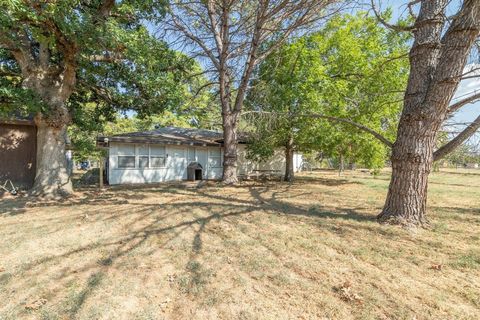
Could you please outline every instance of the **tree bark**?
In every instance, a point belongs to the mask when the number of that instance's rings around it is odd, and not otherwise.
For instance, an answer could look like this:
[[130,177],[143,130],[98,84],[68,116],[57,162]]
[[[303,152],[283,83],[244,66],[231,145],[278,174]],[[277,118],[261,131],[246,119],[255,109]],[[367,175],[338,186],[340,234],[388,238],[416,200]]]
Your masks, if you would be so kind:
[[392,166],[392,175],[385,205],[382,212],[378,217],[379,222],[385,222],[404,225],[415,225],[424,226],[428,225],[426,213],[428,176],[432,168],[433,160],[433,149],[435,145],[435,137],[425,132],[421,126],[415,126],[402,117],[400,124],[396,142],[395,142],[391,158]]
[[223,175],[223,183],[228,184],[234,184],[238,182],[237,171],[237,122],[234,115],[229,112],[223,114],[224,146]]
[[400,119],[396,141],[393,146],[391,159],[392,165],[392,176],[384,208],[377,218],[381,222],[418,226],[428,226],[428,220],[426,215],[428,176],[432,169],[436,137],[448,113],[450,102],[457,88],[472,45],[479,34],[480,14],[480,5],[477,1],[465,0],[461,9],[455,17],[443,37],[442,32],[446,23],[445,10],[448,0],[427,1],[423,0],[414,30],[415,41],[410,52],[410,62],[411,70],[405,97],[404,108]]
[[36,173],[34,184],[30,194],[37,196],[52,197],[62,197],[67,196],[73,193],[72,183],[67,169],[66,150],[66,137],[67,123],[58,124],[54,127],[44,120],[36,120],[37,130],[37,150]]
[[293,138],[290,137],[287,142],[285,148],[285,157],[286,161],[285,166],[285,172],[284,181],[289,182],[293,182],[294,178],[294,153],[293,142]]
[[338,175],[341,176],[341,175],[344,170],[344,158],[343,153],[340,153],[339,158],[339,170]]
[[23,82],[23,86],[36,92],[41,98],[48,108],[45,112],[39,112],[34,119],[37,127],[37,149],[36,174],[33,187],[30,192],[31,195],[53,198],[64,197],[73,193],[73,188],[68,169],[66,155],[66,149],[67,127],[71,120],[71,116],[65,104],[73,91],[75,80],[75,73],[74,66],[70,64],[65,66],[61,74],[40,68],[30,73]]

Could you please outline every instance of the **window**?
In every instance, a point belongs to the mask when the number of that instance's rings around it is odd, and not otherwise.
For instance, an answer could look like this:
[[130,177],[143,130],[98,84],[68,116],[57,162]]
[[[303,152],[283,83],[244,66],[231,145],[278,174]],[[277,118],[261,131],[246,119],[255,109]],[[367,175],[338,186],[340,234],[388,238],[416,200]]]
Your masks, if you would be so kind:
[[[117,147],[117,168],[122,169],[129,169],[136,168],[140,169],[151,168],[162,168],[166,166],[167,155],[165,146],[161,145],[137,144],[119,144]],[[172,155],[180,157],[184,156],[183,150],[179,150]]]
[[188,148],[188,162],[195,162],[196,160],[196,155],[195,148]]
[[138,162],[138,168],[148,168],[149,166],[149,145],[139,145],[137,146]]
[[143,156],[148,156],[149,154],[149,146],[147,145],[138,145],[137,148],[138,155]]
[[118,156],[118,168],[135,168],[135,156]]
[[210,149],[209,152],[209,158],[208,163],[209,161],[209,167],[213,168],[217,168],[222,167],[221,150],[222,149]]
[[149,166],[149,157],[148,155],[146,156],[139,156],[138,163],[139,164],[138,167],[141,168],[148,168]]
[[154,168],[165,167],[165,157],[152,156],[150,159],[151,161],[151,167]]
[[135,145],[131,144],[122,144],[117,146],[117,153],[118,155],[127,156],[135,156]]
[[152,146],[154,145],[150,146],[150,167],[154,168],[165,167],[166,163],[166,156],[165,147],[163,146]]
[[133,145],[126,144],[124,145],[118,145],[117,150],[118,158],[118,162],[117,164],[118,168],[135,168],[135,146]]

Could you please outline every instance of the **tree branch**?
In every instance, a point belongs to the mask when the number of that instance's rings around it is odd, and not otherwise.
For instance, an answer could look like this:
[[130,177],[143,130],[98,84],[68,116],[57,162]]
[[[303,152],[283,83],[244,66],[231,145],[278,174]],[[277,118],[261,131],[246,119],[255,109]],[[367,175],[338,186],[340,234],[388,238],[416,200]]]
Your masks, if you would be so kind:
[[[372,129],[348,119],[319,114],[313,113],[307,114],[297,114],[293,117],[312,118],[318,118],[328,120],[333,122],[337,122],[349,124],[353,126],[362,131],[369,133],[389,148],[393,148],[393,143],[381,134]],[[241,114],[244,115],[249,113],[266,114],[292,116],[291,114],[287,113],[270,112],[258,111],[248,111]]]
[[468,126],[453,139],[449,142],[434,152],[434,161],[438,161],[453,151],[464,142],[476,133],[480,127],[480,115]]
[[414,30],[414,26],[404,26],[394,25],[389,23],[384,19],[382,18],[375,5],[374,0],[371,0],[371,5],[374,13],[378,21],[386,27],[395,31],[399,32],[410,31]]
[[449,109],[448,113],[450,114],[457,111],[465,105],[476,102],[476,101],[480,100],[480,92],[457,102],[450,106]]

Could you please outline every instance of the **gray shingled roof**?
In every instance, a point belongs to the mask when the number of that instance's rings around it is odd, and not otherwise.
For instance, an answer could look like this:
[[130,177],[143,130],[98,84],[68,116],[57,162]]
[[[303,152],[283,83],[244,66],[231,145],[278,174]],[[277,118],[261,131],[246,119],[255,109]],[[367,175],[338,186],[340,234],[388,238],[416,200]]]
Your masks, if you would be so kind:
[[151,131],[137,132],[115,135],[107,137],[99,137],[97,138],[97,142],[104,143],[106,138],[108,138],[109,142],[143,143],[175,144],[190,145],[219,146],[223,145],[223,133],[220,131],[216,131],[192,128],[166,127],[162,127]]

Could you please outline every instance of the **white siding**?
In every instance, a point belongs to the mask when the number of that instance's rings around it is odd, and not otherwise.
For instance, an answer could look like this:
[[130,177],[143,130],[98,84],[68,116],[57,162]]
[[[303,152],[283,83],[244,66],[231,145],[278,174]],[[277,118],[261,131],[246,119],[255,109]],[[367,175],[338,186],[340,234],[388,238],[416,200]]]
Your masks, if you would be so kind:
[[[285,151],[282,149],[277,149],[274,154],[271,158],[265,161],[261,162],[256,162],[246,159],[247,151],[245,145],[239,145],[238,162],[237,170],[238,174],[243,175],[247,175],[254,174],[256,170],[273,170],[278,171],[275,173],[282,176],[285,172],[285,167],[286,163],[285,158]],[[299,153],[294,153],[294,171],[297,172],[301,171],[301,168],[303,164],[303,156]]]
[[[219,153],[219,147],[201,147],[181,146],[161,145],[121,144],[111,142],[109,150],[109,183],[113,185],[120,184],[138,184],[185,180],[187,177],[187,167],[189,163],[196,161],[202,165],[205,179],[220,179],[222,175],[222,167],[217,167],[218,160],[213,167],[213,162],[209,159],[209,154]],[[133,156],[136,158],[135,163],[135,168],[118,168],[118,156]],[[165,157],[165,167],[153,167],[153,157],[158,158]],[[148,167],[140,167],[141,157],[149,155],[150,159]],[[223,155],[220,149],[220,164],[223,163]]]
[[[108,176],[110,184],[138,184],[185,180],[187,177],[187,167],[190,162],[198,162],[203,168],[203,178],[218,180],[222,178],[223,168],[223,149],[216,147],[204,147],[160,145],[121,144],[111,142],[109,150],[109,168]],[[254,173],[254,170],[276,170],[279,175],[284,174],[285,168],[285,164],[284,151],[279,149],[270,160],[260,163],[253,162],[246,159],[246,150],[245,145],[239,145],[238,164],[237,170],[240,175],[246,175]],[[118,156],[135,156],[135,168],[118,168]],[[294,154],[294,161],[295,171],[300,171],[303,159],[301,154]],[[165,167],[153,167],[154,163],[159,164],[163,163],[161,157],[165,157]],[[145,164],[146,159],[139,158],[149,156],[148,166],[143,167],[138,166],[141,163]]]

